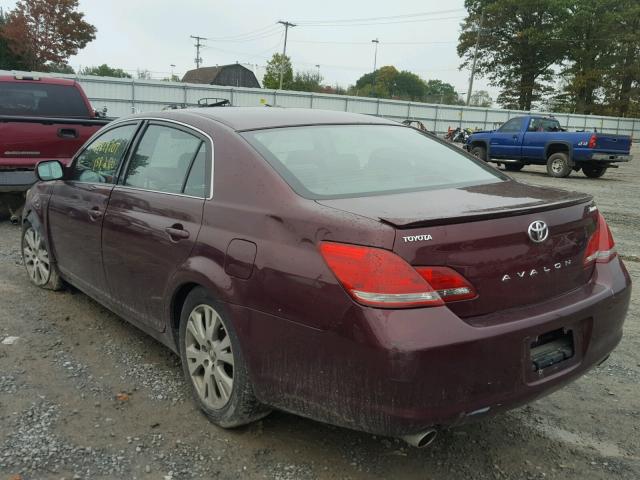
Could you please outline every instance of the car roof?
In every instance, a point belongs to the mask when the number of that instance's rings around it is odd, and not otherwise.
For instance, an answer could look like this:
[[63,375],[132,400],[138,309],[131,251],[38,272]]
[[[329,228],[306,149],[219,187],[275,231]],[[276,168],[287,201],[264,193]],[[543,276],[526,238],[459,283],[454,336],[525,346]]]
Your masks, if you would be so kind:
[[[45,77],[41,77],[38,75],[23,74],[25,75],[15,74],[17,76],[9,75],[4,75],[0,76],[0,82],[21,83],[49,84],[64,85],[74,85],[76,82],[72,79],[57,78]],[[24,78],[16,78],[16,76],[20,77]],[[33,79],[37,77],[37,80]]]
[[197,108],[175,111],[179,112],[187,112],[222,123],[237,131],[273,128],[291,126],[334,124],[376,124],[401,125],[396,122],[379,117],[354,113],[316,109],[268,107],[211,107],[209,108]]

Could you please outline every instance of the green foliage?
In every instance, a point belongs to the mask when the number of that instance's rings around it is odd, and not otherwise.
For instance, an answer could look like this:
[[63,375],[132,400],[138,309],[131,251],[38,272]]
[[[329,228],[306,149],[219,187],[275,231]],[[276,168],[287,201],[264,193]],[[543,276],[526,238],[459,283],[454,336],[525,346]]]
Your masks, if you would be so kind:
[[368,73],[360,77],[349,91],[352,95],[382,98],[390,98],[415,101],[423,101],[431,103],[459,104],[461,102],[453,86],[439,80],[430,80],[426,82],[416,74],[408,71],[399,71],[393,66],[384,66],[374,72]]
[[293,70],[291,64],[290,58],[281,54],[274,53],[271,60],[267,63],[266,72],[263,78],[263,88],[272,89],[278,89],[281,69],[283,73],[283,81],[282,88],[286,90],[290,90],[294,80],[293,75]]
[[132,78],[132,76],[121,69],[108,66],[107,64],[101,64],[103,65],[82,68],[79,72],[79,74],[84,75],[88,75],[108,77],[125,78]]
[[64,63],[50,63],[46,65],[46,71],[49,72],[55,73],[74,74],[75,72],[73,68],[69,64],[62,62]]
[[296,72],[294,76],[293,80],[289,88],[291,90],[297,91],[316,92],[320,92],[322,87],[321,85],[322,77],[316,72]]

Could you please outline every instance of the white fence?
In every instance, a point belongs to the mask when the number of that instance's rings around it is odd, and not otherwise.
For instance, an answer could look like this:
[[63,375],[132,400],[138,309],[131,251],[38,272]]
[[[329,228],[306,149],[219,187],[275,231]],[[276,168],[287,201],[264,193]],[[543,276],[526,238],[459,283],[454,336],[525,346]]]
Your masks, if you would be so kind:
[[[109,116],[117,117],[136,112],[158,111],[171,104],[197,105],[198,100],[205,97],[227,98],[235,106],[258,106],[266,103],[273,106],[311,108],[345,111],[381,116],[400,121],[408,118],[421,120],[429,130],[443,133],[450,127],[493,129],[510,118],[530,112],[489,108],[466,107],[326,94],[219,86],[148,80],[123,79],[90,76],[56,75],[61,77],[74,78],[81,84],[94,107],[99,110],[106,106]],[[562,125],[570,130],[591,130],[596,129],[600,132],[640,136],[640,119],[553,113]],[[17,72],[1,72],[10,75]],[[35,74],[45,76],[52,74]]]

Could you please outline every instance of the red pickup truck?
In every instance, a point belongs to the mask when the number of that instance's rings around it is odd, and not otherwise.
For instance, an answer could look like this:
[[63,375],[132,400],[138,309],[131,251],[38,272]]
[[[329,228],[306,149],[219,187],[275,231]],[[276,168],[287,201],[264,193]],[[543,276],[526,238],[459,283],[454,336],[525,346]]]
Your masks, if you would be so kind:
[[99,117],[79,84],[75,80],[16,75],[14,76],[0,76],[0,211],[8,211],[13,221],[18,220],[24,199],[24,193],[35,182],[34,169],[37,162],[44,159],[56,159],[66,164],[91,135],[109,121]]

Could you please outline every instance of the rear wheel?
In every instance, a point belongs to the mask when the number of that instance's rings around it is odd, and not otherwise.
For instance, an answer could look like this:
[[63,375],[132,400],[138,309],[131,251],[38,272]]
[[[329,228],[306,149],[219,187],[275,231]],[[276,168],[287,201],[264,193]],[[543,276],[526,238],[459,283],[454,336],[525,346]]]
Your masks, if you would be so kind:
[[486,148],[482,146],[475,146],[471,149],[470,153],[481,160],[486,161],[487,161],[487,155]]
[[558,178],[563,178],[569,176],[572,170],[568,154],[563,152],[558,152],[549,156],[547,160],[547,172],[550,176]]
[[63,285],[62,281],[57,271],[55,264],[52,263],[45,243],[39,232],[30,223],[25,223],[22,234],[22,238],[21,245],[23,261],[31,282],[37,286],[52,290],[60,290]]
[[259,419],[267,415],[271,410],[258,402],[254,395],[236,333],[230,320],[212,296],[204,289],[199,287],[193,290],[187,297],[182,309],[179,337],[180,349],[184,375],[191,388],[194,399],[205,414],[214,423],[225,428],[237,427]]
[[581,168],[583,169],[582,170],[585,175],[590,178],[599,178],[603,176],[607,170],[607,167],[589,166],[585,166]]
[[513,172],[522,170],[524,166],[524,164],[520,162],[514,162],[512,163],[506,163],[505,162],[504,167],[506,171],[511,171]]

